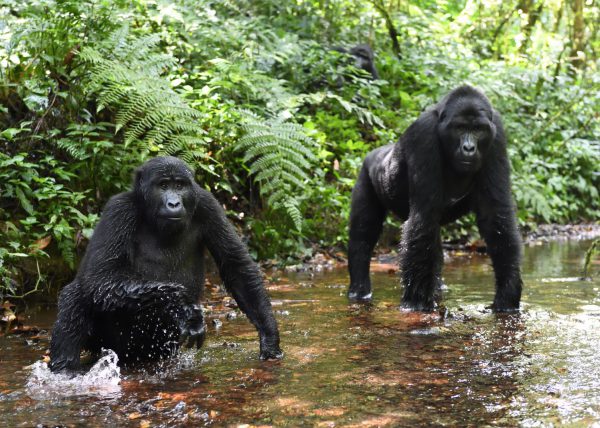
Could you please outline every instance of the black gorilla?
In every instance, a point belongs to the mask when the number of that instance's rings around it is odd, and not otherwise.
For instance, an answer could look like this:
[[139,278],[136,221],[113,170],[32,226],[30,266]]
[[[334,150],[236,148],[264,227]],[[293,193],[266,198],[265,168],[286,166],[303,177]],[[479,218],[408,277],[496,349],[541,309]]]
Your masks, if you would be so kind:
[[60,294],[58,316],[52,335],[50,367],[52,371],[74,371],[80,366],[80,350],[86,349],[96,353],[103,347],[114,350],[125,363],[159,359],[175,352],[182,338],[199,347],[204,339],[205,323],[198,303],[204,287],[204,247],[208,248],[215,260],[225,286],[233,295],[239,306],[258,330],[260,341],[260,359],[281,358],[278,329],[260,273],[216,199],[196,183],[192,172],[186,164],[174,157],[160,157],[147,161],[136,172],[132,191],[113,196],[105,207],[74,281],[66,286]]
[[349,50],[343,47],[337,47],[331,48],[335,51],[342,53],[351,55],[355,59],[354,66],[358,69],[363,70],[371,75],[372,79],[377,80],[379,77],[377,70],[375,66],[374,55],[372,48],[367,44],[359,44],[349,49]]
[[351,281],[348,294],[351,300],[368,300],[372,297],[369,270],[371,253],[379,237],[386,214],[390,211],[406,221],[404,225],[401,248],[401,267],[404,286],[403,307],[427,311],[434,309],[434,296],[441,283],[441,271],[443,259],[440,235],[440,225],[450,222],[471,211],[475,212],[480,232],[486,243],[495,270],[496,292],[493,307],[496,311],[518,310],[522,285],[520,273],[521,240],[517,229],[515,210],[510,191],[510,166],[506,151],[506,141],[500,117],[483,93],[469,86],[462,86],[452,91],[434,107],[424,112],[406,131],[397,143],[375,149],[367,155],[352,194],[349,245],[349,270]]

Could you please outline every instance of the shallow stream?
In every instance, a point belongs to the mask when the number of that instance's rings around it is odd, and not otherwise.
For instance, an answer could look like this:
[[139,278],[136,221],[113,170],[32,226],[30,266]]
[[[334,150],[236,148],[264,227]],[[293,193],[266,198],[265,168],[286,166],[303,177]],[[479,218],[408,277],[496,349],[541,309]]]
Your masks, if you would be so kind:
[[[275,274],[269,289],[280,326],[285,358],[279,362],[259,362],[257,335],[244,316],[224,317],[228,309],[211,312],[220,322],[210,322],[208,339],[201,351],[189,351],[151,371],[118,369],[109,355],[89,374],[70,381],[50,374],[39,360],[48,346],[47,336],[13,335],[0,337],[0,426],[201,426],[205,425],[346,426],[544,426],[566,424],[585,426],[600,423],[600,279],[596,276],[593,281],[580,281],[583,254],[590,242],[557,242],[525,248],[523,309],[520,314],[496,315],[486,308],[493,300],[493,273],[487,256],[458,254],[445,261],[444,278],[448,288],[443,295],[444,310],[434,314],[409,313],[398,310],[401,289],[393,264],[381,263],[373,266],[374,302],[369,306],[348,304],[345,294],[348,280],[345,268],[319,273]],[[56,317],[54,308],[29,308],[26,323],[48,330]],[[210,301],[218,301],[223,298],[214,290]]]

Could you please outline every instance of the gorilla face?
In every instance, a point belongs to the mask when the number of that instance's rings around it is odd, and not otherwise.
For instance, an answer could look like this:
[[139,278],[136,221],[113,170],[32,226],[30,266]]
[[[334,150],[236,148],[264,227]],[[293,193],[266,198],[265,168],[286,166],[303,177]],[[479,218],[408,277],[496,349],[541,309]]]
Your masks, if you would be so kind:
[[186,229],[189,225],[195,209],[194,203],[195,199],[194,195],[193,174],[183,162],[175,158],[168,157],[166,158],[154,158],[162,160],[154,162],[150,160],[141,168],[137,171],[135,187],[135,191],[143,207],[143,211],[150,222],[156,225],[158,230],[165,233],[176,233]]
[[486,101],[478,97],[462,97],[453,100],[444,106],[439,118],[438,133],[446,159],[449,160],[454,170],[460,173],[475,173],[481,168],[483,159],[496,135],[496,129],[492,119],[492,108]]

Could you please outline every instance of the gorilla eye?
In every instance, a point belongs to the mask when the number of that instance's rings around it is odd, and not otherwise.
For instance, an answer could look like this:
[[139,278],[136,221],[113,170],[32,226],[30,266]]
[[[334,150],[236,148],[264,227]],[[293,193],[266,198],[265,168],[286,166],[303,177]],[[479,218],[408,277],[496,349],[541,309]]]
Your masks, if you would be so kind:
[[159,183],[159,187],[163,190],[166,190],[168,186],[168,183],[165,181]]
[[176,188],[177,190],[181,190],[183,187],[183,183],[181,182],[176,182]]

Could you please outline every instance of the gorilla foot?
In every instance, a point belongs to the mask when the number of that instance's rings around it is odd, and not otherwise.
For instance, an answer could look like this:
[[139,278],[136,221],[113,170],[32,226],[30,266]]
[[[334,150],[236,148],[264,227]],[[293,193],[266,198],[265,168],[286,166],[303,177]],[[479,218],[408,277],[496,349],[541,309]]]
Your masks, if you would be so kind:
[[266,349],[261,351],[260,354],[260,359],[264,361],[269,361],[278,360],[282,359],[284,355],[282,351],[278,348],[276,349]]
[[188,348],[196,347],[197,349],[201,348],[206,336],[206,324],[203,315],[203,311],[201,305],[193,305],[186,308],[185,311],[187,314],[187,321],[181,329],[179,343],[184,344]]
[[350,301],[354,303],[364,303],[372,301],[372,293],[370,285],[364,286],[354,286],[350,285],[347,296]]
[[494,302],[490,307],[494,312],[500,313],[504,313],[519,312],[520,308],[518,302],[515,306],[515,304],[511,304],[501,303]]
[[278,360],[282,359],[284,355],[279,346],[279,337],[270,337],[260,334],[260,360]]
[[367,303],[372,301],[372,292],[365,294],[358,292],[349,292],[348,294],[348,298],[350,302],[357,303]]

